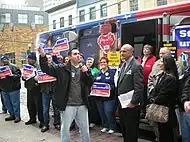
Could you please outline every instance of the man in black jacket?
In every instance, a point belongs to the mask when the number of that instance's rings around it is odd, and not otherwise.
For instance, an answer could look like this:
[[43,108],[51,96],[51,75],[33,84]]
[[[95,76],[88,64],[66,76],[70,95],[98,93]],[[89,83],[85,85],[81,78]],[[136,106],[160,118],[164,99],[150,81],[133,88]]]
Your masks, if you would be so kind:
[[9,121],[14,120],[15,123],[17,123],[21,121],[20,114],[20,97],[21,81],[20,83],[21,72],[19,68],[17,68],[17,66],[9,62],[9,59],[7,55],[5,55],[1,57],[1,61],[3,66],[9,66],[10,69],[12,73],[12,75],[8,76],[4,77],[6,78],[1,78],[0,81],[4,103],[5,103],[5,107],[6,107],[10,115],[9,117],[5,118],[5,121]]
[[182,122],[182,136],[183,142],[190,142],[190,52],[185,52],[185,54],[189,57],[187,58],[188,66],[185,70],[184,77],[182,78],[183,82],[179,85],[183,87],[181,99],[183,110],[184,110]]
[[[39,127],[42,128],[43,126],[43,115],[42,100],[42,96],[40,92],[40,87],[36,80],[35,81],[35,77],[33,77],[27,80],[24,77],[23,79],[25,82],[25,87],[27,90],[27,106],[29,114],[30,119],[24,124],[27,125],[28,125],[36,123],[36,116],[38,112],[38,119],[40,122],[40,123]],[[36,59],[36,54],[34,52],[30,52],[28,56],[28,64],[32,65],[34,68],[38,69],[39,67],[37,66]],[[37,75],[36,71],[35,74]]]
[[48,74],[57,78],[54,99],[56,107],[61,111],[61,142],[69,142],[70,140],[70,136],[69,131],[71,124],[74,119],[79,128],[80,132],[80,136],[83,142],[90,142],[88,115],[88,101],[89,87],[92,85],[93,81],[93,77],[91,73],[87,68],[85,65],[80,65],[80,54],[78,50],[79,49],[74,48],[69,51],[69,56],[70,60],[68,64],[48,65],[48,61],[44,51],[41,47],[38,49],[40,56],[40,64],[42,71]]

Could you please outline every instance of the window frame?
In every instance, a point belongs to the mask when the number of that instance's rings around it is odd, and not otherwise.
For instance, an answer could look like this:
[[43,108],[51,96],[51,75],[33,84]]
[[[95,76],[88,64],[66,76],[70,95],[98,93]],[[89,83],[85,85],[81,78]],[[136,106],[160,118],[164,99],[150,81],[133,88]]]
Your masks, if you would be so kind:
[[[80,10],[79,13],[79,22],[85,22],[85,10],[83,9],[84,10]],[[84,12],[84,14],[80,14],[83,12]]]
[[[28,24],[28,14],[22,13],[24,14],[20,13],[18,15],[18,23],[21,24]],[[24,17],[25,16],[27,17]],[[25,20],[26,20],[26,21],[25,22]],[[23,21],[24,21],[24,22],[23,23]]]
[[139,1],[137,0],[131,0],[129,1],[130,3],[130,11],[138,11],[139,9]]
[[[44,24],[44,16],[42,15],[37,15],[36,13],[35,18],[35,24],[42,25]],[[38,21],[38,22],[37,23],[37,21]]]
[[107,8],[107,3],[103,4],[101,4],[100,7],[100,17],[106,17],[108,15]]
[[64,17],[61,17],[60,20],[60,28],[65,26],[65,21]]
[[89,14],[89,19],[91,20],[95,20],[96,18],[96,7],[94,6],[95,7],[90,7],[89,10],[90,11]]

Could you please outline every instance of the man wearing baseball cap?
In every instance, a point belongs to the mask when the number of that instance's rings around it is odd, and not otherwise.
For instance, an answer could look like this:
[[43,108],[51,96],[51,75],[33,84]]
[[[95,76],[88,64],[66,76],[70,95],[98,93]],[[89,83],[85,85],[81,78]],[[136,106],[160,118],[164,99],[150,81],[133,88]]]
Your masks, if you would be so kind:
[[11,75],[8,75],[0,79],[0,81],[2,92],[3,98],[5,105],[5,106],[8,111],[10,115],[9,117],[5,118],[5,121],[10,121],[14,120],[15,123],[17,123],[21,121],[20,114],[20,97],[21,81],[20,83],[21,72],[19,68],[15,65],[9,62],[9,59],[7,55],[3,55],[1,58],[2,67],[3,66],[8,66],[10,69],[12,73]]

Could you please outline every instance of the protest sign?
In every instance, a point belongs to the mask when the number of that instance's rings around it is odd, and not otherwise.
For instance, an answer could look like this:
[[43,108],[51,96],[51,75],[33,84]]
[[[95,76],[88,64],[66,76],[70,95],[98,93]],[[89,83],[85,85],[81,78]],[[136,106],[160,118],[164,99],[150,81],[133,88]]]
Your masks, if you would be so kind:
[[109,97],[110,95],[110,85],[106,83],[104,83],[94,82],[93,86],[92,86],[90,95],[95,96],[105,97]]
[[56,81],[56,78],[51,76],[47,74],[42,72],[43,71],[38,70],[40,71],[37,71],[38,77],[38,83],[43,83]]

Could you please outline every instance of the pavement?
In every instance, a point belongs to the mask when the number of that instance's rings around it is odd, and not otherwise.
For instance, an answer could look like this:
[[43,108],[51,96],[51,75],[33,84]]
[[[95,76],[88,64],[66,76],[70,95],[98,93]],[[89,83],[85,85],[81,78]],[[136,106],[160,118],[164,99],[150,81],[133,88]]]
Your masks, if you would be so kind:
[[[22,84],[21,95],[21,116],[22,120],[20,123],[16,124],[13,122],[5,122],[4,119],[9,114],[0,114],[0,142],[59,142],[60,140],[60,132],[53,127],[52,122],[53,119],[51,118],[51,122],[50,130],[44,133],[41,133],[39,128],[37,124],[27,126],[23,123],[25,122],[29,119],[26,102],[27,101],[26,96],[26,90],[23,86],[23,82]],[[96,127],[90,130],[91,139],[91,142],[122,142],[123,140],[120,133],[116,133],[112,135],[108,134],[104,134],[100,132],[100,127]],[[76,130],[70,132],[71,142],[80,142],[79,134],[78,130]],[[139,139],[139,142],[150,142],[152,141],[141,139]],[[0,103],[0,113],[1,111],[1,101]],[[52,111],[50,114],[52,115]]]

